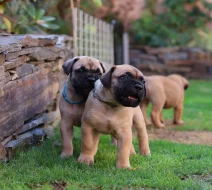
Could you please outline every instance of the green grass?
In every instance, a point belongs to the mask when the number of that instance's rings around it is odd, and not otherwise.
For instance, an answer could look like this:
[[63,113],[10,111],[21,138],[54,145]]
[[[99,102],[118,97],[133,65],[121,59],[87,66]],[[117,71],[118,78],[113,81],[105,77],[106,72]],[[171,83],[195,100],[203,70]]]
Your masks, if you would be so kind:
[[[189,130],[208,131],[212,131],[212,81],[195,80],[191,80],[189,88],[185,91],[184,107],[183,118],[184,123],[183,125],[176,128],[174,129],[181,130]],[[169,109],[167,110],[163,110],[164,118],[169,120],[173,118],[173,109]],[[149,116],[151,108],[151,106],[149,106],[148,111],[148,116]]]
[[[67,182],[67,189],[78,189],[82,188],[87,189],[115,189],[130,188],[135,189],[143,187],[163,189],[212,189],[212,150],[210,146],[191,145],[177,144],[164,141],[151,141],[150,144],[152,155],[151,157],[143,157],[139,155],[132,156],[130,160],[134,170],[123,169],[119,170],[115,168],[116,154],[116,147],[109,145],[110,136],[101,136],[99,148],[98,152],[95,158],[95,165],[91,167],[77,163],[77,158],[80,152],[80,134],[79,129],[76,130],[74,140],[75,153],[72,158],[65,160],[59,158],[61,147],[53,147],[54,140],[60,139],[58,128],[56,132],[57,135],[46,141],[39,147],[34,147],[26,152],[22,152],[14,159],[7,164],[0,165],[0,189],[30,189],[34,188],[43,189],[52,189],[52,183],[59,182]],[[135,147],[138,151],[138,146],[137,141],[134,141]]]
[[[134,170],[122,169],[119,170],[115,168],[116,157],[117,151],[115,147],[109,145],[110,137],[101,135],[99,147],[95,160],[95,165],[91,167],[76,162],[80,152],[80,129],[75,127],[74,144],[74,157],[62,161],[59,157],[61,151],[61,147],[54,147],[53,145],[56,140],[61,141],[58,127],[56,130],[56,136],[52,137],[44,142],[38,147],[34,147],[27,151],[19,153],[13,160],[6,164],[0,164],[0,189],[16,190],[23,189],[52,189],[56,185],[61,186],[64,182],[66,185],[66,189],[139,189],[143,188],[148,189],[184,189],[199,190],[212,189],[212,147],[208,146],[179,144],[166,141],[150,141],[151,157],[143,157],[139,155],[134,155],[129,159]],[[185,104],[184,120],[186,124],[180,129],[199,130],[212,130],[212,126],[210,126],[210,110],[212,106],[212,88],[212,82],[198,81],[191,81],[190,89],[186,91]],[[165,117],[170,118],[171,114],[170,110],[165,112]],[[138,144],[135,138],[134,143],[136,151],[138,152]]]

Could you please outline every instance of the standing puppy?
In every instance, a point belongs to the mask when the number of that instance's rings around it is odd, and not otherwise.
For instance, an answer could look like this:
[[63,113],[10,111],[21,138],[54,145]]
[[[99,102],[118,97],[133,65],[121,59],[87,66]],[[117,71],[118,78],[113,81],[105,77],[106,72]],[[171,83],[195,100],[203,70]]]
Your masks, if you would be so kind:
[[146,112],[149,102],[152,103],[152,107],[151,116],[153,124],[157,127],[164,127],[164,121],[162,113],[162,109],[165,109],[174,108],[174,118],[173,123],[176,124],[183,124],[183,123],[182,119],[181,121],[184,104],[184,90],[188,88],[189,84],[188,82],[185,78],[181,76],[176,74],[172,74],[167,77],[163,76],[151,76],[145,77],[146,85],[146,92],[147,90],[146,98],[142,101],[140,105],[143,113],[146,124],[147,125],[151,125],[151,122],[147,119]]
[[79,162],[90,164],[94,164],[94,157],[97,151],[100,133],[110,134],[117,139],[118,145],[118,153],[116,165],[117,168],[126,168],[130,167],[129,159],[132,142],[132,126],[136,127],[139,144],[140,154],[149,155],[150,152],[146,127],[140,107],[138,105],[145,95],[145,82],[142,73],[137,69],[129,65],[121,65],[119,66],[114,66],[98,80],[96,81],[94,90],[90,93],[86,103],[82,118],[82,128],[81,126],[82,140],[81,153],[78,159]]
[[94,88],[94,82],[101,77],[101,76],[105,71],[104,67],[100,61],[94,58],[85,56],[76,57],[71,59],[64,63],[63,68],[66,74],[69,75],[66,83],[64,87],[62,95],[60,101],[59,107],[61,115],[61,125],[60,129],[62,140],[62,150],[61,157],[64,158],[71,156],[73,153],[72,136],[73,138],[73,126],[81,126],[81,119],[85,104],[85,102],[88,96],[90,91]]

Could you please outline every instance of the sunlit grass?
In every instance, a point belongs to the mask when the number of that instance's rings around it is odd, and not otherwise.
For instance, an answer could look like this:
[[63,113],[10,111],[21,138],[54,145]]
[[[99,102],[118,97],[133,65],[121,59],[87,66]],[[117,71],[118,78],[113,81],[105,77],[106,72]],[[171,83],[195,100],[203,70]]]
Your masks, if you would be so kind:
[[[57,128],[56,136],[46,141],[39,147],[34,147],[30,150],[26,152],[22,152],[14,159],[7,164],[0,165],[0,189],[31,189],[35,188],[44,189],[53,189],[52,185],[56,182],[62,182],[67,184],[67,189],[94,189],[98,188],[103,189],[115,189],[132,188],[137,189],[143,187],[163,189],[208,189],[212,188],[211,181],[204,181],[201,176],[211,176],[212,172],[212,150],[210,146],[191,145],[177,144],[164,141],[151,141],[150,144],[152,155],[151,157],[143,157],[138,154],[131,157],[130,159],[133,170],[123,169],[118,171],[115,167],[117,148],[109,145],[110,136],[101,136],[98,152],[95,158],[95,165],[91,167],[77,163],[77,158],[80,152],[80,135],[79,128],[75,131],[74,144],[75,150],[74,155],[71,159],[61,160],[59,156],[62,148],[53,146],[55,140],[60,140],[59,130]],[[138,147],[137,141],[134,141],[136,151]],[[192,177],[194,175],[200,176],[197,179]]]

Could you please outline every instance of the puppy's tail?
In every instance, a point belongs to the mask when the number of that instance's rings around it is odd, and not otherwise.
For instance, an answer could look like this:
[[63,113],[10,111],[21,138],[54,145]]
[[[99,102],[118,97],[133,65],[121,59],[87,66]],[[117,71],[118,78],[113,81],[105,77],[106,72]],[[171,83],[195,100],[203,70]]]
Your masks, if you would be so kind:
[[182,78],[184,86],[184,90],[185,90],[189,87],[189,83],[187,79],[183,77]]

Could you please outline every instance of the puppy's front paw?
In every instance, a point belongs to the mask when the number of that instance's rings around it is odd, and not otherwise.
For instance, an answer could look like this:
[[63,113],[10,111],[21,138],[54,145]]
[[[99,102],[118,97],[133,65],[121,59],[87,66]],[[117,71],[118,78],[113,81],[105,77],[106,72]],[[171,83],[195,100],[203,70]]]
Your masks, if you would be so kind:
[[181,120],[178,121],[174,121],[174,124],[181,125],[185,122]]
[[146,156],[151,156],[151,153],[149,149],[143,149],[145,150],[141,150],[140,153],[141,155]]
[[146,126],[150,126],[153,125],[151,121],[150,120],[146,120],[146,122],[145,120]]
[[130,151],[130,156],[135,155],[137,153],[134,151]]
[[93,165],[94,163],[94,159],[88,156],[84,155],[80,155],[78,159],[79,164],[80,163],[84,163],[88,165]]
[[60,156],[60,158],[65,159],[71,157],[73,155],[73,151],[69,152],[65,152],[63,151]]
[[162,123],[160,124],[159,124],[155,127],[160,128],[164,128],[166,126]]
[[130,150],[130,156],[133,155],[137,154],[136,153],[133,145]]
[[117,163],[116,166],[116,168],[121,169],[121,168],[125,168],[130,169],[131,168],[130,164],[123,164]]

